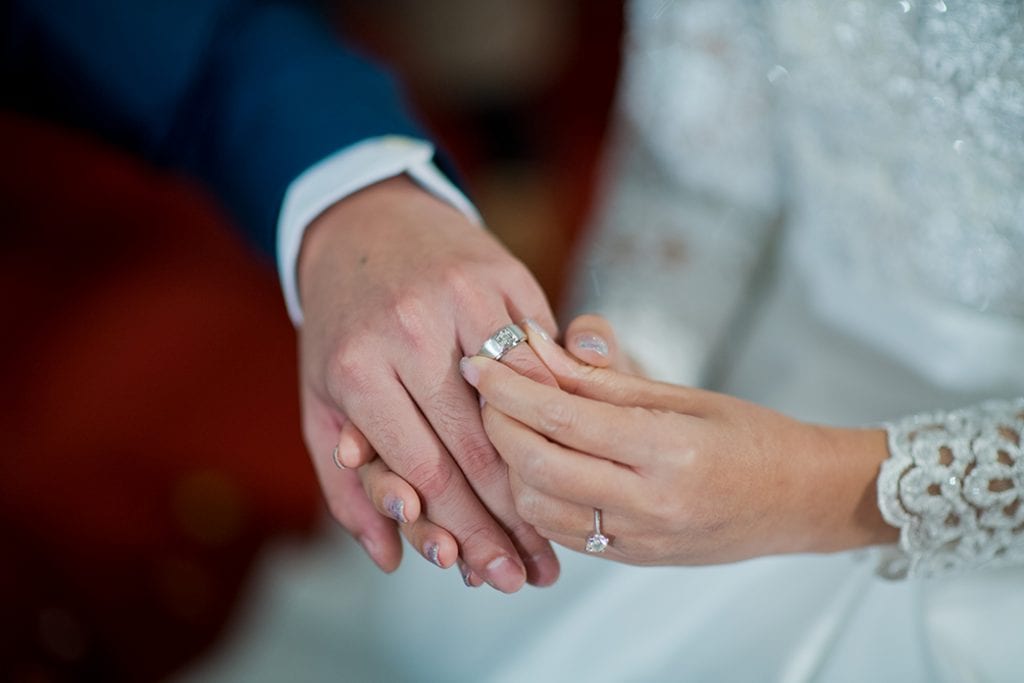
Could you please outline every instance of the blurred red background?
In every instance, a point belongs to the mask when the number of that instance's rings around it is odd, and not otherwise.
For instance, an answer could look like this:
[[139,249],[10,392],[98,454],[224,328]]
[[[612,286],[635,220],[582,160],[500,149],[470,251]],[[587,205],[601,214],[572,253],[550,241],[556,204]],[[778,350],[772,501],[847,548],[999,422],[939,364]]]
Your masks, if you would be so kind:
[[[160,680],[209,648],[235,607],[260,548],[277,536],[312,534],[321,515],[320,496],[299,435],[294,339],[271,266],[243,245],[213,201],[187,180],[157,170],[86,135],[0,111],[0,205],[6,224],[0,256],[4,333],[0,335],[1,431],[8,449],[0,462],[0,676],[11,681]],[[536,273],[554,301],[558,300],[567,253],[585,218],[617,69],[622,13],[620,2],[510,3],[456,0],[434,3],[349,1],[337,7],[348,37],[394,65],[407,81],[417,107],[455,158],[488,223]],[[500,25],[506,28],[482,42],[479,35]]]

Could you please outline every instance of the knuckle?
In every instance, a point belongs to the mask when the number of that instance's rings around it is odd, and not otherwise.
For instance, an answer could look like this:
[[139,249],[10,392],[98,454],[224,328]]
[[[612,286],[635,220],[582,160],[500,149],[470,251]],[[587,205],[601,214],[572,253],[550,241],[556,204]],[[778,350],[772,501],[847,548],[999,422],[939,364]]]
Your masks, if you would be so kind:
[[426,348],[430,341],[430,330],[434,323],[435,316],[426,301],[416,292],[406,292],[397,296],[392,304],[392,310],[400,333],[404,341],[415,350]]
[[[509,525],[509,532],[511,537],[517,541],[518,545],[531,554],[540,548],[537,547],[542,544],[536,531],[536,523],[520,517]],[[535,515],[541,524],[543,524],[543,520],[548,518],[544,511],[544,507],[539,507]]]
[[671,491],[659,488],[649,494],[647,501],[647,511],[653,522],[659,528],[665,528],[671,526],[686,526],[689,522],[693,512],[693,504],[688,497],[673,495]]
[[531,449],[525,453],[521,460],[521,467],[519,474],[525,484],[532,486],[545,482],[549,479],[549,469],[547,460],[539,450]]
[[362,343],[351,341],[346,341],[339,346],[331,359],[327,376],[327,387],[330,394],[336,397],[341,396],[346,392],[361,393],[371,388],[372,382],[370,368],[374,365],[370,361],[370,353],[367,353]]
[[[525,523],[536,527],[541,520],[541,512],[542,510],[539,498],[535,492],[531,489],[524,487],[514,494],[514,505],[517,515]],[[523,532],[522,528],[517,531]]]
[[570,377],[577,383],[595,383],[599,386],[603,385],[601,375],[597,374],[598,368],[579,362],[569,363],[569,369]]
[[530,356],[517,364],[517,371],[522,375],[535,382],[556,386],[556,382],[550,370],[534,356]]
[[563,401],[556,399],[549,399],[540,404],[539,426],[545,435],[556,437],[573,431],[577,418],[574,410]]
[[507,264],[507,277],[516,284],[517,290],[530,295],[539,295],[542,299],[541,289],[536,278],[530,269],[523,260],[517,257],[512,257]]
[[455,300],[462,302],[471,300],[477,296],[480,290],[478,279],[473,276],[462,263],[450,265],[444,269],[441,275],[442,281]]
[[502,462],[489,442],[484,438],[478,438],[474,436],[466,436],[458,439],[453,450],[453,455],[467,478],[479,485],[485,485],[503,471]]
[[443,498],[455,481],[455,470],[452,466],[432,460],[419,462],[408,472],[407,482],[416,489],[424,500],[433,501]]
[[472,556],[475,545],[484,547],[493,546],[496,539],[494,538],[495,530],[491,527],[485,524],[475,523],[468,526],[458,532],[452,531],[456,538],[460,546],[460,555],[467,557]]
[[461,398],[453,396],[449,393],[438,393],[431,402],[435,410],[434,420],[449,447],[450,453],[468,479],[478,485],[488,483],[503,472],[502,462],[486,433],[486,425],[482,431],[474,415],[471,419],[467,419]]
[[692,512],[688,507],[678,502],[661,498],[654,509],[649,511],[650,525],[652,529],[686,528],[690,527],[690,519]]

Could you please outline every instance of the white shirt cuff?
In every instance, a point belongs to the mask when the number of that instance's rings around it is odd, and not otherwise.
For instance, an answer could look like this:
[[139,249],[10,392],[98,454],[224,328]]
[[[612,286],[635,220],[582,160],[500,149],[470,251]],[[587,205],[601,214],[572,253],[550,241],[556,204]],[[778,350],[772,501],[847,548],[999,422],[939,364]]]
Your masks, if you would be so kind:
[[294,325],[301,326],[303,318],[297,283],[297,262],[305,230],[315,219],[332,205],[348,196],[377,182],[405,173],[426,190],[455,207],[475,223],[482,224],[479,213],[466,196],[433,165],[434,147],[428,142],[400,136],[385,136],[365,140],[335,153],[306,170],[289,185],[285,193],[277,229],[277,265],[288,313]]

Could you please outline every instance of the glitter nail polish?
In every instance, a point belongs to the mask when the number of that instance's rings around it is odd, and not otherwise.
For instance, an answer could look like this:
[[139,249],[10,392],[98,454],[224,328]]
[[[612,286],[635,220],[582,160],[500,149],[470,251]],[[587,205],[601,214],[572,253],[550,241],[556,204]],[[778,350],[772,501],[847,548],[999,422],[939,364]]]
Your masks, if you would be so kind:
[[432,563],[439,567],[442,567],[439,556],[440,549],[438,544],[435,542],[426,542],[424,549],[424,554]]
[[401,524],[405,524],[407,521],[404,512],[405,501],[396,496],[389,495],[385,497],[384,504],[386,510],[391,517]]

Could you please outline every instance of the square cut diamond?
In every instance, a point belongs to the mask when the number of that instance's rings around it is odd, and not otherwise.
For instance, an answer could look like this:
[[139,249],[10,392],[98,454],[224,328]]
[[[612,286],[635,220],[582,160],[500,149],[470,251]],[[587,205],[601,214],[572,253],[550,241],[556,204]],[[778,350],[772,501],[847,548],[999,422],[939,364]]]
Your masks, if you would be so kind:
[[495,339],[502,348],[507,350],[512,348],[518,343],[519,339],[513,330],[507,328],[503,328],[495,335]]

